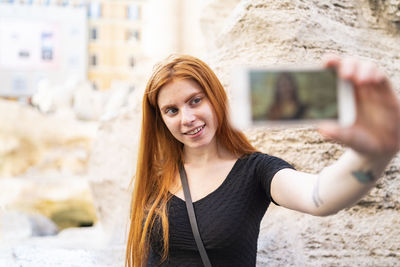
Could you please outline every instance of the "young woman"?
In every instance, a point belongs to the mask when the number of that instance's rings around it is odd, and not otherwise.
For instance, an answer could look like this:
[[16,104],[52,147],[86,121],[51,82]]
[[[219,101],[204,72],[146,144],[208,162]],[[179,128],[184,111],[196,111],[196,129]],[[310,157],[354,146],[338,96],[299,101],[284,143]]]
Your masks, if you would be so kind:
[[335,163],[315,175],[296,171],[286,162],[278,158],[258,152],[247,140],[243,134],[230,125],[227,112],[227,97],[221,84],[211,69],[200,60],[190,56],[172,56],[157,66],[147,85],[143,101],[143,120],[131,214],[130,228],[126,256],[126,266],[203,266],[192,232],[185,204],[178,168],[181,163],[186,171],[200,234],[212,266],[255,266],[260,222],[271,201],[287,208],[314,215],[323,216],[332,214],[356,202],[372,188],[387,164],[400,148],[400,109],[398,100],[386,77],[372,64],[332,56],[326,59],[325,66],[337,68],[340,76],[353,82],[357,101],[357,119],[352,127],[343,128],[335,124],[321,125],[320,132],[325,136],[347,145],[351,148]]
[[277,78],[276,84],[274,92],[274,99],[273,103],[267,112],[267,118],[271,120],[289,120],[305,118],[304,117],[307,107],[300,101],[298,94],[298,87],[294,76],[287,72],[282,72]]

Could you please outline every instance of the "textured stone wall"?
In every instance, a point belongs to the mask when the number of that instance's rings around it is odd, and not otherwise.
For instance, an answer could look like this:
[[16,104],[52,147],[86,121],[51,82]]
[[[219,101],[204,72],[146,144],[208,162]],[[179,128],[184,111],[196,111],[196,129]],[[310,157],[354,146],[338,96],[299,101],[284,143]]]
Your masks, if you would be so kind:
[[[245,0],[239,2],[234,9],[231,5],[226,5],[226,10],[234,10],[228,17],[211,19],[217,11],[205,13],[203,20],[205,32],[214,42],[214,49],[210,51],[207,61],[216,71],[228,91],[231,83],[230,70],[237,64],[250,64],[258,66],[316,64],[320,63],[321,56],[326,53],[355,56],[376,62],[387,72],[398,93],[400,81],[400,1],[287,1]],[[383,178],[375,188],[355,206],[344,210],[333,216],[322,218],[305,215],[276,206],[271,207],[263,220],[259,243],[258,266],[396,266],[400,263],[400,160],[397,156],[385,171]],[[317,172],[338,158],[345,149],[339,144],[327,142],[310,125],[294,129],[253,129],[246,132],[253,144],[262,151],[288,160],[299,170],[310,172]],[[209,8],[219,6],[224,1],[211,1]],[[221,15],[225,12],[218,10]],[[214,22],[217,26],[211,27]]]
[[86,171],[92,140],[96,134],[97,126],[97,122],[88,122],[76,121],[74,118],[49,115],[44,115],[37,110],[29,106],[16,102],[0,100],[0,177],[11,177],[23,174],[28,170],[32,173],[63,172],[70,174],[81,174]]
[[13,231],[3,225],[8,220],[7,213],[17,210],[27,213],[39,213],[55,221],[61,229],[88,223],[94,223],[96,219],[94,208],[87,182],[82,178],[86,174],[93,139],[97,130],[97,123],[77,121],[73,118],[44,114],[32,107],[18,102],[0,100],[0,240],[12,236],[18,236],[20,223],[7,223],[12,226]]
[[105,235],[105,244],[120,245],[124,243],[127,229],[132,187],[130,183],[135,172],[141,119],[141,101],[143,94],[143,90],[136,90],[133,99],[136,99],[136,103],[128,110],[123,111],[120,116],[107,121],[102,122],[95,139],[89,163],[88,178],[101,227]]

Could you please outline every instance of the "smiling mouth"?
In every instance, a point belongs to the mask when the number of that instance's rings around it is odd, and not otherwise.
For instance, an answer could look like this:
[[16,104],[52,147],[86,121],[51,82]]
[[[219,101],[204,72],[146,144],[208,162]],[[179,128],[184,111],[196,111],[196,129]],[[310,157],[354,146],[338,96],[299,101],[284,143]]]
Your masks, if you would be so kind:
[[205,124],[191,131],[184,133],[187,135],[194,135],[198,133],[200,131],[205,127]]

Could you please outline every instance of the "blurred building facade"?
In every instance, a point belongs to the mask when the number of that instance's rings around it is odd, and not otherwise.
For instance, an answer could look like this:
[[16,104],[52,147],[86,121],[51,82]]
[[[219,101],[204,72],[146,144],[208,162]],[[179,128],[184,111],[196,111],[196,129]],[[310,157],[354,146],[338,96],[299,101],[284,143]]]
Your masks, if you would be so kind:
[[154,63],[164,58],[171,53],[186,53],[200,56],[205,52],[200,25],[200,16],[204,1],[197,0],[92,0],[87,2],[88,14],[88,34],[89,38],[88,49],[88,78],[93,84],[95,88],[102,89],[112,88],[113,84],[128,83],[131,88],[143,87],[149,71]]
[[85,6],[74,6],[56,5],[49,2],[40,2],[28,1],[20,2],[8,0],[10,1],[0,2],[0,82],[2,86],[0,90],[0,96],[28,97],[36,92],[38,86],[43,80],[55,85],[61,85],[68,80],[74,80],[81,81],[86,79],[87,75],[87,18]]
[[92,82],[94,87],[98,89],[105,89],[113,87],[113,82],[118,81],[123,81],[134,87],[136,78],[133,71],[143,55],[141,48],[141,41],[143,29],[142,17],[143,7],[146,1],[138,0],[134,1],[115,0],[111,1],[107,0],[98,0],[88,2],[88,34],[89,38],[88,49],[88,79]]
[[[151,65],[167,55],[173,53],[187,53],[201,56],[203,52],[203,43],[199,23],[199,17],[203,3],[199,0],[186,1],[182,0],[0,0],[0,5],[15,10],[23,9],[22,13],[28,13],[32,10],[55,10],[84,10],[87,19],[81,27],[85,32],[85,39],[83,43],[85,49],[85,53],[83,62],[85,79],[89,80],[95,89],[104,90],[124,85],[132,89],[143,85]],[[5,69],[0,67],[0,72],[8,72],[5,76],[15,75],[20,69]],[[65,53],[76,49],[71,47],[63,48],[65,41],[61,41],[61,53]],[[61,79],[68,79],[67,75],[58,76],[59,83],[65,82]],[[39,78],[31,79],[33,87],[37,86]],[[10,96],[10,94],[0,92],[0,96]],[[41,78],[47,74],[36,75]],[[26,74],[22,73],[21,78]],[[0,13],[0,23],[2,18]],[[72,68],[67,66],[67,70]]]

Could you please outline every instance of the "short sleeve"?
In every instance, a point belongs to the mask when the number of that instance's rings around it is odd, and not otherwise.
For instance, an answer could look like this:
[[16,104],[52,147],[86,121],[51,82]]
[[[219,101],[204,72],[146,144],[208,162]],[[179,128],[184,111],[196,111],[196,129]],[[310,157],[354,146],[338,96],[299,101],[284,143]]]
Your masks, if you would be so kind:
[[272,180],[274,176],[279,170],[287,168],[294,169],[294,167],[283,159],[277,157],[271,156],[267,154],[259,153],[257,156],[257,160],[256,175],[260,182],[266,194],[274,204],[279,205],[272,199],[270,189]]

